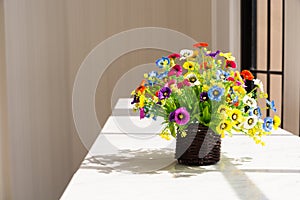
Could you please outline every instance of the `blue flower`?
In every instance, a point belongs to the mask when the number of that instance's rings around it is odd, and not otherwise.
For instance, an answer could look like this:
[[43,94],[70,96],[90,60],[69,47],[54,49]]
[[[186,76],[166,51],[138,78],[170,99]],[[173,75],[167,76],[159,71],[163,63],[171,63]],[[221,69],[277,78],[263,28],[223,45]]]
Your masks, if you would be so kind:
[[154,71],[150,71],[152,72],[148,73],[148,79],[147,77],[148,84],[145,85],[148,85],[152,86],[157,83],[156,78],[157,80],[158,72]]
[[228,78],[230,74],[227,72],[223,70],[217,70],[216,74],[217,78],[217,80],[226,80],[227,78],[227,76]]
[[260,107],[254,107],[256,108],[251,108],[249,112],[249,115],[252,116],[258,116],[256,117],[261,118],[262,115]]
[[273,119],[270,117],[266,117],[264,120],[263,128],[266,132],[270,132],[272,130],[273,126]]
[[168,71],[164,71],[166,72],[161,73],[158,75],[157,76],[158,79],[162,79],[168,76]]
[[156,61],[156,65],[160,68],[164,68],[170,64],[170,62],[169,58],[165,57],[163,57],[161,58]]
[[275,112],[278,110],[275,108],[275,104],[274,99],[272,102],[267,100],[266,98],[266,100],[267,106],[272,110]]
[[213,87],[209,89],[208,93],[208,97],[212,100],[216,101],[220,101],[222,96],[223,96],[224,92],[224,88],[222,88],[217,86],[213,86]]

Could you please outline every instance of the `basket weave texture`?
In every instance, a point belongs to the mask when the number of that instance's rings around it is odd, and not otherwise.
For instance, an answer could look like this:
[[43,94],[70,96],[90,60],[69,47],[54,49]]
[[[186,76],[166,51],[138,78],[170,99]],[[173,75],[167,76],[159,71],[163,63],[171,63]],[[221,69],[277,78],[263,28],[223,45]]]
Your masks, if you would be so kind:
[[187,165],[192,166],[211,165],[216,163],[220,160],[220,156],[221,140],[220,135],[216,134],[210,129],[208,127],[201,124],[190,124],[187,128],[186,133],[188,134],[183,138],[180,133],[177,134],[175,159],[177,159],[179,164]]

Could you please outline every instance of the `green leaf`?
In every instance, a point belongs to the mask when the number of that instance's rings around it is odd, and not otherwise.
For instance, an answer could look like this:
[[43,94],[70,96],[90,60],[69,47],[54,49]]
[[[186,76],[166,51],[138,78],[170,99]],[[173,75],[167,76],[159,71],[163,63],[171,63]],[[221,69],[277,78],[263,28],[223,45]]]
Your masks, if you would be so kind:
[[171,122],[170,124],[169,122],[169,127],[171,134],[174,138],[176,138],[176,134],[175,127],[173,122]]
[[211,115],[209,111],[209,107],[207,105],[204,109],[203,114],[203,120],[205,123],[209,123],[210,119],[211,119]]

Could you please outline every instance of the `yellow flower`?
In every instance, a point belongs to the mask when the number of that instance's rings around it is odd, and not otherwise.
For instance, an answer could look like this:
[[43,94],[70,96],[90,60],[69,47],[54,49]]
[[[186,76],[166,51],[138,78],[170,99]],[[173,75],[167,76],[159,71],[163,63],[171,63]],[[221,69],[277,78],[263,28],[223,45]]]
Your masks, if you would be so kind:
[[227,115],[227,111],[228,112],[230,108],[226,106],[222,105],[220,105],[218,109],[218,113],[222,115],[224,117],[228,116]]
[[236,71],[234,75],[235,79],[236,80],[240,82],[242,84],[244,84],[244,80],[243,79],[238,71]]
[[220,65],[222,64],[222,61],[221,60],[217,60],[217,64]]
[[170,67],[172,67],[176,65],[175,60],[174,58],[169,58],[170,62]]
[[232,126],[233,125],[231,125],[229,120],[224,120],[222,121],[221,121],[219,125],[218,125],[216,129],[219,134],[221,134],[221,137],[224,138],[225,136],[225,131],[227,131],[231,130]]
[[276,114],[273,119],[273,126],[275,130],[277,130],[281,123],[281,120]]
[[228,113],[228,115],[233,122],[238,123],[242,120],[242,113],[241,111],[237,109],[232,109],[234,110],[229,110]]
[[262,91],[259,95],[260,98],[268,98],[268,94],[263,92]]
[[140,108],[143,108],[144,107],[145,97],[144,95],[140,95],[139,100],[140,100],[139,105]]
[[136,93],[136,91],[134,89],[131,93],[131,95],[135,95]]
[[239,86],[233,86],[233,90],[238,93],[244,95],[246,94],[246,91],[243,87]]
[[193,67],[195,67],[195,63],[190,61],[188,61],[183,64],[183,68],[188,69],[186,70],[192,71],[196,68]]
[[171,133],[167,130],[164,130],[161,134],[160,132],[160,137],[164,138],[162,139],[170,140],[171,139],[170,134]]
[[209,90],[209,86],[205,84],[205,86],[204,84],[202,89],[205,93],[206,92]]
[[233,57],[231,52],[225,53],[220,52],[222,53],[218,54],[226,59],[231,61],[235,61],[235,57]]

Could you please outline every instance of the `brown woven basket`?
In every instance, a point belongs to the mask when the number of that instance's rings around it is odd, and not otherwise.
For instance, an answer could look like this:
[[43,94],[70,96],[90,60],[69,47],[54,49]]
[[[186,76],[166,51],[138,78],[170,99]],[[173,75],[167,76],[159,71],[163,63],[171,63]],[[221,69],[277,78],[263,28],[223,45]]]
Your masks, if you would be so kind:
[[217,163],[220,159],[220,154],[221,140],[220,135],[216,134],[212,130],[205,126],[200,124],[190,124],[185,132],[187,133],[186,137],[181,137],[180,133],[177,134],[175,159],[176,158],[179,164],[182,164],[192,166],[211,165]]

